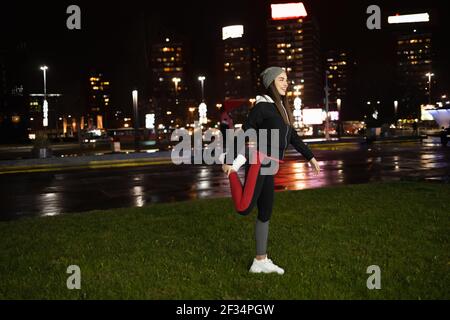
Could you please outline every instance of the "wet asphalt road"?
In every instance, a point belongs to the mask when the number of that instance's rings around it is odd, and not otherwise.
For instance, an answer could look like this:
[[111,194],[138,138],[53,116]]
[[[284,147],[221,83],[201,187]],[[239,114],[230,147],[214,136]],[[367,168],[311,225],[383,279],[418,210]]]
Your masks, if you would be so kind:
[[[0,220],[11,220],[26,216],[47,216],[98,209],[105,209],[123,207],[138,207],[152,203],[178,201],[203,198],[230,197],[229,184],[225,174],[221,170],[220,165],[152,165],[144,167],[58,172],[9,174],[0,176],[1,200]],[[328,186],[407,179],[420,179],[449,182],[450,170],[450,147],[443,147],[437,144],[427,144],[419,142],[373,145],[369,147],[341,147],[324,150],[312,149],[321,166],[321,174],[315,175],[312,169],[294,149],[289,151],[275,179],[276,191],[289,190],[298,190]]]

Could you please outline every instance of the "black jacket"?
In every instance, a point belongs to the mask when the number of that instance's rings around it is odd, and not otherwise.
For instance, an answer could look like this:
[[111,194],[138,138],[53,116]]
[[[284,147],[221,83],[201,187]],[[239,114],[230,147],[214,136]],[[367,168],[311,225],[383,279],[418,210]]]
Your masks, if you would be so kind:
[[[258,97],[256,105],[251,109],[245,122],[242,127],[244,132],[250,128],[255,129],[258,134],[258,129],[267,129],[267,154],[271,157],[270,134],[270,129],[279,129],[279,153],[278,157],[282,160],[286,150],[290,144],[309,161],[315,156],[306,144],[305,144],[292,126],[285,123],[278,111],[276,106],[268,96],[263,97],[259,96]],[[260,148],[258,140],[258,151]]]

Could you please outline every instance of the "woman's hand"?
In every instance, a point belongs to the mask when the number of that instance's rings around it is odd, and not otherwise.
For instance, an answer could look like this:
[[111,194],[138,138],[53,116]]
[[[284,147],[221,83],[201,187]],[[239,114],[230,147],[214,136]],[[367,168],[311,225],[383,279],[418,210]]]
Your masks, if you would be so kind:
[[235,171],[232,166],[227,164],[223,164],[222,166],[222,170],[227,174],[228,177],[231,172],[235,172]]
[[314,167],[314,169],[317,176],[320,172],[320,168],[319,164],[315,158],[312,158],[310,161],[310,162]]

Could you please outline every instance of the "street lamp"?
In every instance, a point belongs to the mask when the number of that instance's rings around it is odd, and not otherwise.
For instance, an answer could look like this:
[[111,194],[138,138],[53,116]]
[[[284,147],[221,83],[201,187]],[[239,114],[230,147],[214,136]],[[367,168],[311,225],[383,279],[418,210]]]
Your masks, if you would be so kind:
[[44,89],[43,111],[43,126],[46,127],[48,126],[48,103],[46,97],[47,97],[46,88],[46,70],[49,68],[46,66],[41,66],[40,69],[41,70],[43,71]]
[[174,81],[175,87],[175,96],[176,104],[178,104],[177,94],[178,88],[178,84],[181,80],[181,79],[177,77],[173,77],[175,78],[172,78],[173,83]]
[[49,68],[46,66],[42,66],[39,68],[43,71],[44,87],[44,99],[46,99],[46,70]]
[[204,100],[204,82],[206,78],[205,76],[199,76],[198,79],[201,83],[202,100],[203,103]]
[[196,108],[194,107],[189,107],[189,109],[188,109],[190,113],[190,118],[189,123],[190,125],[190,122],[194,120],[193,114]]
[[337,103],[338,119],[338,135],[340,138],[341,134],[341,116],[340,112],[342,100],[339,98],[337,98],[336,103]]
[[428,92],[429,98],[429,103],[431,106],[431,77],[434,76],[434,73],[429,72],[427,73],[426,74],[427,78],[428,76],[429,88]]
[[139,152],[140,150],[140,148],[138,138],[139,123],[138,118],[138,92],[137,90],[133,90],[132,93],[133,106],[134,120],[134,128],[135,152]]
[[325,106],[326,110],[325,129],[325,138],[327,141],[330,140],[329,131],[329,114],[328,116],[329,110],[329,94],[328,79],[329,73],[327,70],[325,73],[325,89],[324,87],[325,93]]

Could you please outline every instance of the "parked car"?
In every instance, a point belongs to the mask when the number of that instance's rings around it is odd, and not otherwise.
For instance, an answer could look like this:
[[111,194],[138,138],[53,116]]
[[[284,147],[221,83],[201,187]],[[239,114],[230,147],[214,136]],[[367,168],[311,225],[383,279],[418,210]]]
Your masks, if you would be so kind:
[[112,143],[113,139],[113,138],[108,136],[104,130],[95,129],[93,130],[88,130],[82,133],[81,142],[85,145],[108,145]]

